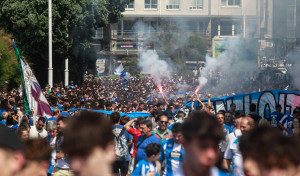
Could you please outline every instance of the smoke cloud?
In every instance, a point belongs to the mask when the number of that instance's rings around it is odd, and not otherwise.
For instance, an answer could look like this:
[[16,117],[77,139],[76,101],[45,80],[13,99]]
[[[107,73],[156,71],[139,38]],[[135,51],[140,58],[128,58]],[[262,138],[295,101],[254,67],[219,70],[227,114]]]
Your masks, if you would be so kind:
[[300,55],[300,51],[294,51],[290,53],[289,53],[287,58],[287,62],[288,60],[289,64],[292,64],[292,66],[289,70],[288,73],[291,77],[291,80],[294,86],[299,90],[300,90],[300,60],[299,61]]
[[214,58],[207,55],[206,60],[205,66],[202,70],[201,75],[199,79],[199,87],[206,85],[206,89],[211,89],[208,91],[217,92],[228,92],[229,90],[233,90],[241,89],[241,82],[250,81],[250,75],[259,71],[258,66],[256,62],[256,56],[255,52],[256,50],[255,43],[251,41],[244,39],[240,37],[231,37],[224,41],[224,51],[219,54],[217,58]]
[[156,85],[161,87],[161,77],[165,77],[170,78],[171,76],[172,68],[170,64],[172,62],[168,62],[160,59],[156,51],[152,50],[148,50],[148,51],[141,53],[138,61],[138,65],[142,70],[144,72],[147,74],[150,74],[154,81]]

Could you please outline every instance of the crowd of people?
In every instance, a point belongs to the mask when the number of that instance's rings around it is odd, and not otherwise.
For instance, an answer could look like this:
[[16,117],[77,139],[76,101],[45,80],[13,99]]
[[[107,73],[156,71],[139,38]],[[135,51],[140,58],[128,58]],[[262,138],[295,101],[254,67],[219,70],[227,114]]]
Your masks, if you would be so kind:
[[[256,112],[256,105],[251,103],[249,115],[237,109],[233,102],[228,111],[214,112],[209,100],[206,104],[201,102],[201,95],[186,94],[181,98],[174,92],[179,92],[181,87],[176,84],[176,80],[163,80],[162,84],[165,94],[161,95],[151,78],[133,79],[125,85],[119,80],[103,79],[87,76],[80,88],[72,83],[67,87],[55,85],[52,89],[46,88],[44,92],[53,111],[52,117],[33,117],[25,113],[22,96],[17,90],[1,92],[0,123],[0,154],[2,165],[3,175],[51,175],[55,176],[66,175],[100,175],[165,176],[192,176],[196,175],[213,176],[223,175],[246,176],[250,175],[257,176],[285,175],[290,176],[300,175],[300,107],[294,108],[292,114],[281,114],[281,104],[276,104],[276,111],[272,112],[269,119],[262,118]],[[190,108],[189,112],[178,111],[175,115],[174,111],[189,101],[198,102],[199,106]],[[130,118],[119,113],[146,112],[151,114],[147,117]],[[185,87],[188,93],[198,86],[197,78],[184,82],[192,86]],[[113,111],[110,115],[98,113],[90,109]],[[212,94],[202,94],[206,98],[211,99]]]

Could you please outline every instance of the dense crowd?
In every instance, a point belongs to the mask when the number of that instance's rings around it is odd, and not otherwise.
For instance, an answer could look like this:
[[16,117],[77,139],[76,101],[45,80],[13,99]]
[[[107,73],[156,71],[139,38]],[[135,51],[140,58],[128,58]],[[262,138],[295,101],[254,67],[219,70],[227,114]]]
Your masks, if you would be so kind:
[[[151,78],[133,78],[125,84],[119,79],[113,80],[108,78],[100,79],[91,75],[84,78],[82,86],[77,86],[72,83],[67,87],[56,85],[50,89],[46,87],[44,93],[53,111],[53,115],[49,117],[33,117],[25,113],[22,95],[17,90],[0,92],[1,105],[0,110],[1,121],[0,130],[0,165],[3,175],[51,175],[55,176],[70,175],[107,176],[111,175],[154,176],[192,176],[201,175],[216,176],[223,175],[246,176],[250,175],[257,176],[285,175],[290,176],[300,175],[300,107],[294,108],[292,114],[282,114],[280,104],[276,105],[276,111],[271,113],[270,119],[265,119],[256,114],[256,105],[251,103],[249,115],[237,109],[233,102],[228,111],[214,112],[210,102],[202,103],[200,98],[206,98],[210,99],[213,95],[206,93],[193,94],[199,84],[197,78],[184,79],[179,77],[169,80],[162,80],[163,95]],[[151,114],[147,117],[130,118],[119,114],[126,112],[146,112]],[[189,101],[199,102],[199,107],[193,107],[186,112],[180,111],[173,113]],[[85,109],[103,110],[112,111],[111,115],[106,115]]]
[[[51,107],[56,107],[60,108],[64,105],[70,106],[71,109],[80,108],[107,110],[112,110],[122,112],[130,112],[141,111],[151,113],[154,106],[158,103],[169,104],[173,105],[176,109],[183,106],[185,102],[188,102],[192,100],[195,92],[199,86],[199,81],[198,77],[193,77],[183,78],[175,75],[172,79],[162,79],[161,84],[162,90],[159,90],[159,86],[149,77],[140,78],[134,77],[124,84],[121,79],[100,78],[89,75],[84,78],[82,85],[78,85],[71,82],[70,86],[66,87],[56,84],[51,90],[48,85],[44,93]],[[273,90],[283,90],[288,84],[290,90],[296,90],[293,86],[287,79],[271,74],[268,80],[273,80],[268,82],[268,81],[260,79],[251,80],[242,78],[237,87],[233,85],[229,80],[228,84],[219,82],[225,77],[221,75],[212,77],[206,85],[198,92],[203,99],[208,94],[212,94],[213,99],[223,96],[228,96],[236,94],[249,93],[254,91]],[[232,74],[232,78],[238,80]]]

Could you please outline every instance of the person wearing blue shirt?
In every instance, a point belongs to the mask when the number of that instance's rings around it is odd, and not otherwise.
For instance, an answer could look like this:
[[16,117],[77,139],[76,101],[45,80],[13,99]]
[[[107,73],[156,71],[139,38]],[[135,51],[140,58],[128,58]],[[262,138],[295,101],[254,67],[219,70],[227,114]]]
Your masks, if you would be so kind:
[[285,114],[281,113],[282,108],[280,104],[276,104],[276,111],[272,112],[271,115],[271,119],[267,119],[271,122],[271,125],[272,127],[280,129],[278,126],[279,121],[281,120],[284,115]]
[[2,124],[6,126],[6,125],[8,114],[7,112],[3,112],[2,119],[0,122]]
[[140,126],[141,132],[142,135],[138,138],[137,143],[137,149],[136,162],[138,162],[144,159],[146,159],[147,156],[145,150],[146,146],[151,143],[155,143],[160,144],[160,140],[154,135],[152,133],[152,122],[149,120],[144,120],[140,122]]
[[144,159],[138,162],[132,174],[132,176],[146,176],[148,175],[159,176],[158,172],[160,168],[159,167],[156,162],[160,156],[161,145],[156,143],[151,143],[146,146],[145,150],[147,157]]
[[71,106],[67,105],[62,106],[65,107],[62,109],[64,109],[61,113],[60,111],[60,116],[72,117],[71,116],[70,112],[69,114],[70,108],[70,107]]
[[53,112],[53,116],[49,118],[46,119],[46,125],[48,125],[48,122],[51,121],[56,121],[57,123],[57,119],[59,115],[60,117],[60,110],[58,109],[54,109]]
[[300,107],[298,107],[293,110],[293,115],[287,115],[283,116],[281,120],[279,121],[278,126],[283,130],[283,134],[287,135],[291,135],[292,133],[292,127],[294,119],[294,117],[296,117],[300,116]]
[[[218,112],[215,116],[222,128],[224,133],[224,137],[225,136],[231,133],[232,131],[231,127],[225,124],[224,119],[225,119],[224,114],[223,112]],[[219,147],[222,153],[221,155],[223,156],[227,146],[227,144],[225,140],[223,140],[219,143]]]
[[260,119],[262,119],[262,117],[256,113],[256,104],[252,103],[251,105],[250,103],[250,114],[248,115],[250,115],[253,120],[254,118],[254,120],[257,126],[258,124]]
[[224,118],[225,124],[229,126],[230,128],[231,126],[232,132],[235,128],[235,125],[233,121],[233,117],[231,112],[230,111],[226,111],[228,112],[225,112]]
[[182,132],[182,123],[176,123],[173,125],[172,132],[173,138],[169,139],[162,144],[161,155],[159,159],[160,162],[164,163],[165,167],[165,168],[162,175],[165,176],[176,176],[178,172],[178,171],[181,167],[183,162],[185,153],[182,144],[183,135]]

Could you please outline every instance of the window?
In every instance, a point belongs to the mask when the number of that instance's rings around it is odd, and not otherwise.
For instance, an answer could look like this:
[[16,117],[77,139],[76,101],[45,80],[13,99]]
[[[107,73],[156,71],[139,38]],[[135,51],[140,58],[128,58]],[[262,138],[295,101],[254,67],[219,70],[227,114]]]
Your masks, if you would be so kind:
[[167,9],[179,9],[180,7],[180,0],[169,0],[169,5],[167,5]]
[[145,9],[157,9],[157,0],[145,0]]
[[103,39],[103,27],[99,27],[101,28],[98,28],[95,30],[95,34],[93,38],[96,39]]
[[241,0],[221,0],[221,5],[224,6],[241,6]]
[[131,0],[127,6],[126,4],[126,9],[134,9],[134,0]]
[[193,0],[193,6],[189,9],[203,9],[203,0]]

